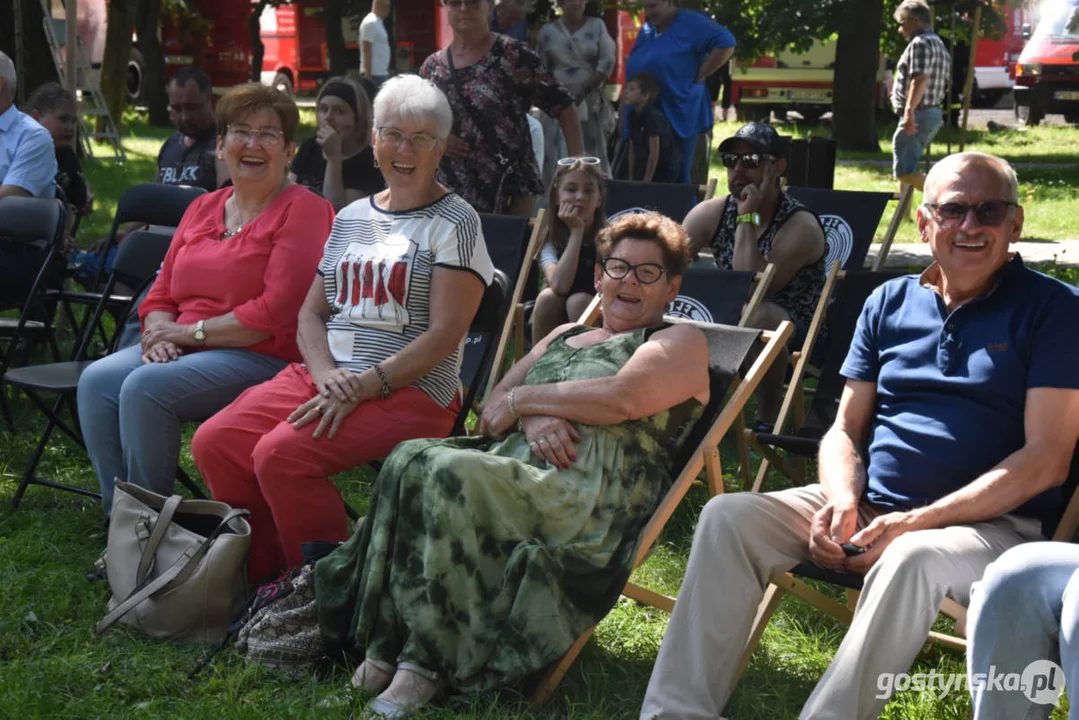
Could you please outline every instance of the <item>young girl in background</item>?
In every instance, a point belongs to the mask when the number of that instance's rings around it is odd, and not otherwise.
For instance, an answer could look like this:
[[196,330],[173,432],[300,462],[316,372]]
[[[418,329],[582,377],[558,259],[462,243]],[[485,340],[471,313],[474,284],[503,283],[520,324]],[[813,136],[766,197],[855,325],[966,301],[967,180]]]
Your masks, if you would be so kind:
[[537,297],[533,313],[533,342],[537,342],[558,326],[568,321],[575,321],[584,311],[596,293],[594,271],[596,260],[595,237],[607,222],[604,213],[605,176],[600,160],[594,157],[570,157],[559,160],[549,193],[547,211],[550,218],[546,241],[540,253],[540,263],[547,285]]

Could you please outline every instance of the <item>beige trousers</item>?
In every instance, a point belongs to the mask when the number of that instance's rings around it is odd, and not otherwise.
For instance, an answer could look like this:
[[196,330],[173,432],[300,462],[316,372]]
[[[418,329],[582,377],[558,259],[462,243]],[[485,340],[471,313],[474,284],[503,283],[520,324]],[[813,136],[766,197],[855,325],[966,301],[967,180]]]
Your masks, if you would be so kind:
[[[642,720],[714,720],[728,701],[734,674],[771,575],[808,560],[808,537],[812,515],[827,503],[820,484],[770,493],[736,493],[714,497],[704,508],[697,527],[684,581],[650,680],[640,716]],[[985,567],[1006,550],[1025,541],[1041,539],[1039,521],[1007,515],[989,522],[909,533],[894,540],[868,574],[851,625],[832,662],[802,710],[800,718],[856,720],[878,717],[888,699],[877,699],[879,674],[907,672],[921,649],[947,595],[966,605],[971,584],[981,578]],[[863,528],[879,512],[863,503],[857,527]]]

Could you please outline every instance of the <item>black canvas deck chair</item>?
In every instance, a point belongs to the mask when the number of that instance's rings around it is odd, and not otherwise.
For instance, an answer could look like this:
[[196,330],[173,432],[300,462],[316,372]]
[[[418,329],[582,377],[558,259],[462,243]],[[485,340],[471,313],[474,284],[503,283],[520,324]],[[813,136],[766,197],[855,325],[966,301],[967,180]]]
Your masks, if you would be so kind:
[[887,205],[893,198],[892,193],[836,190],[801,187],[790,187],[787,193],[817,214],[824,229],[828,249],[825,265],[830,268],[833,261],[838,260],[842,270],[858,270],[863,268],[871,245]]
[[[642,564],[674,511],[702,470],[706,473],[708,484],[713,494],[723,491],[723,477],[717,448],[719,441],[733,425],[745,404],[793,331],[790,322],[784,322],[775,332],[719,325],[693,323],[705,333],[709,347],[710,400],[689,438],[676,457],[671,459],[674,481],[644,529],[634,563],[634,570]],[[541,702],[548,697],[564,676],[591,636],[595,628],[590,628],[581,635],[560,660],[549,668],[532,697],[534,702]],[[628,582],[622,591],[623,595],[670,612],[674,604],[674,599]],[[748,359],[754,350],[763,345],[757,357],[750,363]]]
[[[115,286],[119,281],[140,291],[153,281],[167,251],[171,237],[139,230],[131,234],[120,246],[102,292],[85,324],[72,361],[31,366],[8,370],[3,378],[14,387],[18,387],[47,418],[47,423],[12,499],[12,506],[17,508],[28,487],[33,483],[92,497],[101,497],[97,491],[40,478],[36,474],[37,466],[54,430],[58,428],[80,445],[84,445],[79,425],[75,399],[79,378],[90,362],[86,357]],[[111,349],[116,350],[119,332],[114,332]],[[64,419],[62,411],[66,404],[70,421]],[[132,309],[133,297],[125,309],[124,316]],[[55,396],[51,404],[44,397]]]
[[694,206],[699,202],[711,198],[715,192],[717,181],[713,179],[706,185],[700,186],[691,184],[643,182],[620,180],[608,180],[605,193],[605,210],[609,220],[624,212],[647,210],[658,212],[680,223]]

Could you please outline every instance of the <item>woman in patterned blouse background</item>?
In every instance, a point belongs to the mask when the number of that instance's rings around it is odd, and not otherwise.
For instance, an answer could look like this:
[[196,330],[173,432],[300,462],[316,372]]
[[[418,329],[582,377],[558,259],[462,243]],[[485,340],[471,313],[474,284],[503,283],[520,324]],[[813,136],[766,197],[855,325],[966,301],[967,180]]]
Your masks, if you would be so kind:
[[492,0],[443,0],[454,36],[448,47],[428,57],[418,73],[436,84],[447,96],[454,113],[454,124],[440,168],[442,180],[480,212],[530,216],[537,196],[545,190],[531,145],[531,136],[525,115],[533,105],[559,120],[570,156],[582,154],[580,128],[573,96],[554,78],[538,55],[523,43],[490,31],[489,18]]
[[[552,72],[556,80],[568,89],[576,100],[584,153],[599,158],[605,173],[609,174],[610,170],[607,154],[607,142],[616,124],[614,109],[604,93],[607,78],[613,70],[616,62],[616,46],[601,18],[585,16],[586,0],[560,0],[561,17],[544,25],[538,36],[537,52]],[[557,125],[546,118],[540,118],[544,126],[546,147],[543,174],[546,185],[554,174],[557,160],[568,154]]]

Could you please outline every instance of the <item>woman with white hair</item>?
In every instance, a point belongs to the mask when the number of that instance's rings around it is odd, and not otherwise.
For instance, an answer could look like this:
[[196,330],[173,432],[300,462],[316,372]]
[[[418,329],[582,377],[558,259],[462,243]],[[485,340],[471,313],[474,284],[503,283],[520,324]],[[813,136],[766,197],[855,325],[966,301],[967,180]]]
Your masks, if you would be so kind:
[[249,579],[260,582],[302,562],[301,544],[312,541],[343,541],[350,535],[343,500],[329,477],[387,455],[404,439],[447,436],[460,406],[459,385],[460,346],[493,273],[476,212],[463,200],[434,179],[453,120],[445,95],[433,84],[414,75],[402,75],[384,84],[374,103],[373,154],[389,188],[348,206],[337,215],[315,278],[299,314],[297,340],[304,363],[291,364],[271,380],[252,388],[200,427],[192,442],[193,459],[216,499],[251,511],[252,541],[249,559]]

